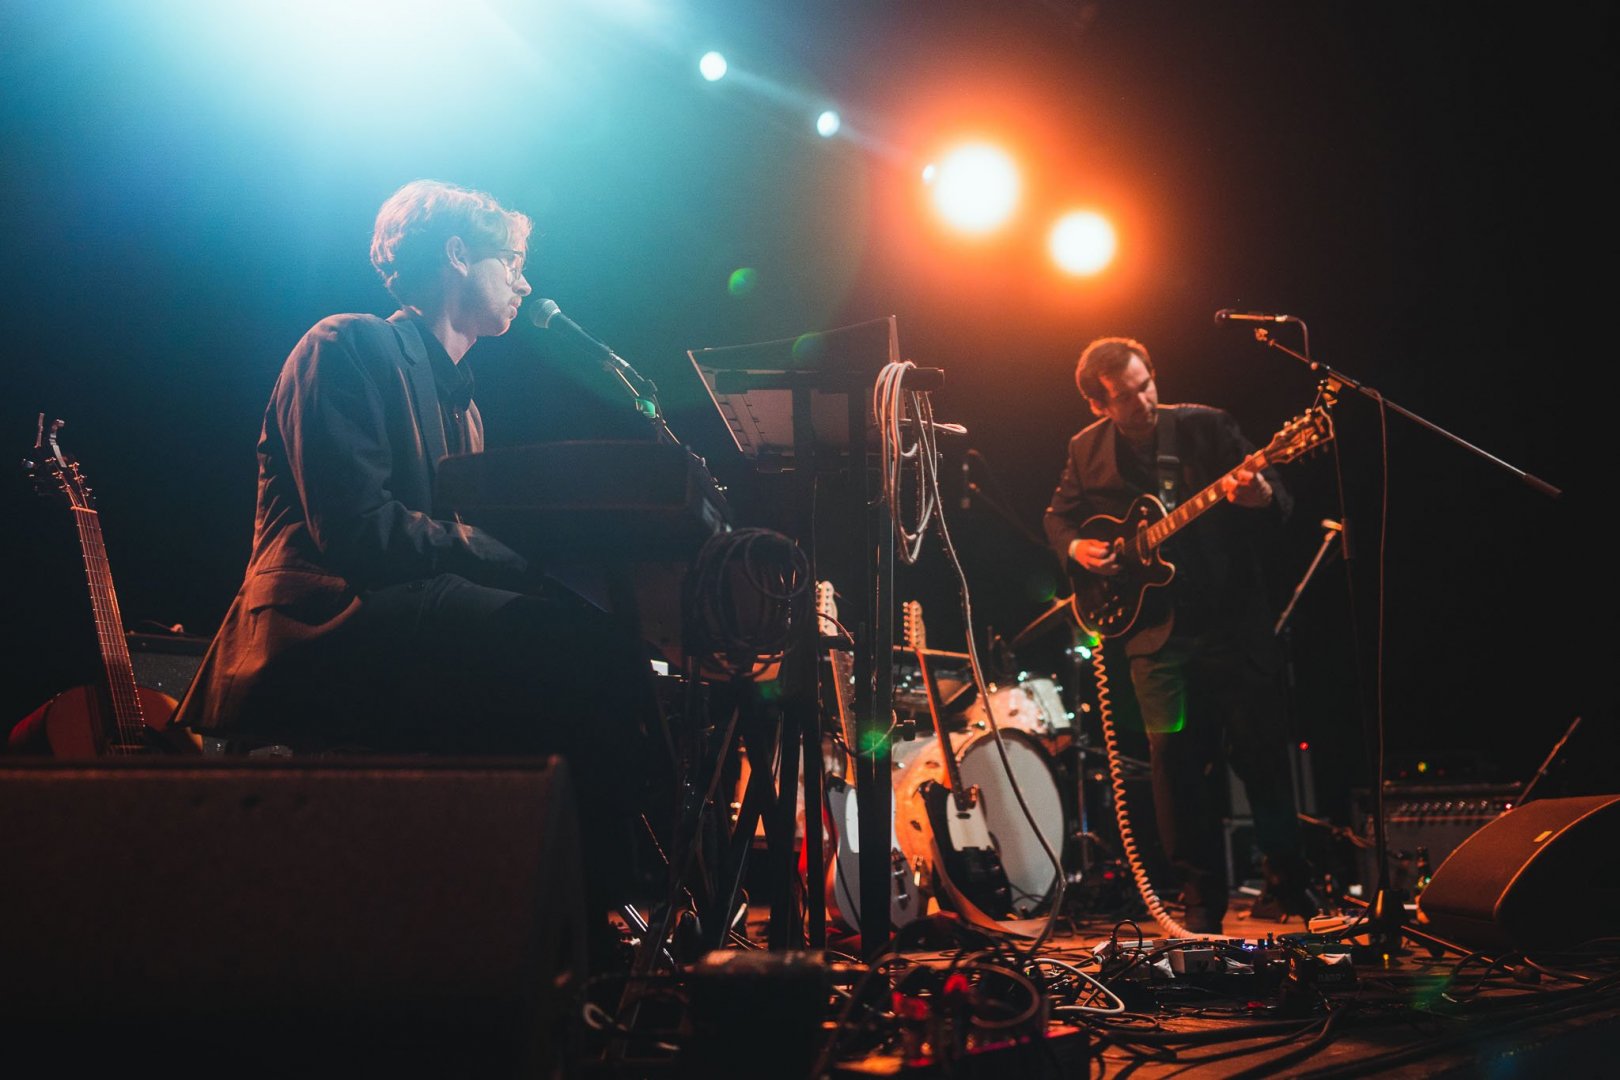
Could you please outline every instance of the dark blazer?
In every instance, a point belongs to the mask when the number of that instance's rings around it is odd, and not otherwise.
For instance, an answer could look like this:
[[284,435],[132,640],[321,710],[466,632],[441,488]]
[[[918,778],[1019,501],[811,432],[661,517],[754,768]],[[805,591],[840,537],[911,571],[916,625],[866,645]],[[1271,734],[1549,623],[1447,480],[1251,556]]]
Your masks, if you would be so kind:
[[[1176,603],[1197,600],[1207,618],[1221,623],[1264,619],[1266,596],[1253,529],[1257,523],[1277,523],[1291,511],[1293,500],[1272,468],[1263,473],[1274,491],[1274,502],[1264,511],[1222,507],[1212,508],[1165,546],[1165,556],[1178,567],[1176,577],[1167,588],[1148,590],[1149,602],[1125,643],[1132,656],[1156,651],[1174,628]],[[1084,522],[1097,514],[1121,517],[1135,499],[1151,490],[1131,484],[1121,473],[1117,458],[1117,429],[1111,420],[1099,420],[1071,437],[1063,473],[1043,518],[1047,538],[1071,574],[1087,573],[1068,558],[1068,550]],[[1222,476],[1254,449],[1229,413],[1202,405],[1179,404],[1160,406],[1160,432],[1173,431],[1174,452],[1180,460],[1178,499],[1185,500]]]
[[[307,708],[314,688],[342,678],[332,641],[361,611],[369,591],[450,573],[497,589],[520,589],[527,569],[523,558],[477,528],[431,516],[435,472],[448,449],[432,370],[419,323],[401,311],[387,320],[353,313],[329,317],[308,331],[285,362],[268,405],[258,446],[259,478],[253,550],[245,578],[176,717],[191,729],[269,730],[287,711]],[[475,404],[469,407],[470,451],[482,450],[482,424]]]

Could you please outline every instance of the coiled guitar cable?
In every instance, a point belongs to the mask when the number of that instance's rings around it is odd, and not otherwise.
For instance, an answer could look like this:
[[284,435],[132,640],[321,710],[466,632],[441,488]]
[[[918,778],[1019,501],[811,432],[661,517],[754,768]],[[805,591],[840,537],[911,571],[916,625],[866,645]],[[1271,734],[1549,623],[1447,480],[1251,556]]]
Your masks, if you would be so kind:
[[1110,689],[1103,648],[1098,647],[1092,656],[1100,717],[1113,794],[1116,820],[1128,866],[1142,898],[1149,912],[1168,937],[1185,937],[1194,936],[1170,914],[1158,896],[1149,878],[1130,825],[1121,758],[1112,717]]

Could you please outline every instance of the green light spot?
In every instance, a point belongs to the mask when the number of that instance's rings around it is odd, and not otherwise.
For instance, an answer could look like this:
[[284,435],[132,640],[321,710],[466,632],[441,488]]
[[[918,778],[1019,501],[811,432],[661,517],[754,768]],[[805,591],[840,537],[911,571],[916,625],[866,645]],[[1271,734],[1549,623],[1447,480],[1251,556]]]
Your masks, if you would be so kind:
[[[1186,720],[1185,701],[1175,716],[1162,725],[1148,725],[1147,730],[1156,733],[1178,733],[1184,730]],[[1146,723],[1146,717],[1143,722]]]
[[869,731],[861,737],[861,749],[863,753],[874,756],[885,746],[889,743],[889,737],[886,732],[876,731]]
[[758,691],[761,699],[767,702],[779,701],[783,696],[784,691],[779,680],[773,680],[757,684]]
[[1034,598],[1044,603],[1051,603],[1056,597],[1056,583],[1054,579],[1044,575],[1033,578],[1029,581],[1028,586]]
[[757,287],[758,277],[757,271],[750,267],[742,267],[733,271],[728,280],[728,292],[732,297],[741,298],[752,294]]
[[1449,988],[1452,980],[1448,977],[1432,977],[1416,979],[1410,990],[1411,1002],[1414,1008],[1421,1010],[1443,1007],[1443,996]]
[[825,351],[825,340],[823,335],[816,333],[807,333],[798,337],[794,342],[792,348],[792,359],[796,364],[809,366],[822,357]]

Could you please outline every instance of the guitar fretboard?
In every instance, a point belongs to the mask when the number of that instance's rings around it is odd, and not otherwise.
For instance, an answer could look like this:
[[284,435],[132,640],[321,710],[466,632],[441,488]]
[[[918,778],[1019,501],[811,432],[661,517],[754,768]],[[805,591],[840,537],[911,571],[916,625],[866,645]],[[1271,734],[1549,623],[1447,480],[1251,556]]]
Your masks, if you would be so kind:
[[1221,485],[1237,471],[1247,469],[1257,472],[1267,465],[1265,450],[1260,450],[1249,456],[1232,470],[1191,498],[1180,504],[1173,512],[1142,530],[1141,537],[1146,551],[1154,550],[1176,533],[1206,511],[1226,499]]
[[76,499],[73,511],[81,547],[106,682],[114,714],[118,739],[107,746],[109,753],[134,753],[143,741],[144,720],[118,602],[105,549],[97,510],[77,504]]

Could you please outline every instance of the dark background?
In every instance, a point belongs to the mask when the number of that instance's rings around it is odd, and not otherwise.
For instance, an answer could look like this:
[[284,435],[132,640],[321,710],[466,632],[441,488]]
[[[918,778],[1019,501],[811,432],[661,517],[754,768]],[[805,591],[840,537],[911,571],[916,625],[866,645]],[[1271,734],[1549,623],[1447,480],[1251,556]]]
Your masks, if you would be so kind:
[[[1575,715],[1588,718],[1572,754],[1600,779],[1613,721],[1606,433],[1613,350],[1605,321],[1614,230],[1612,38],[1604,5],[1542,5],[1490,13],[1459,5],[1102,2],[648,3],[399,5],[432,15],[425,35],[406,17],[316,15],[321,5],[91,3],[0,6],[0,205],[6,377],[0,436],[22,457],[39,409],[70,421],[62,437],[94,483],[126,623],[212,633],[239,581],[251,537],[257,427],[278,366],[303,330],[328,312],[392,310],[366,259],[374,209],[403,181],[429,175],[484,189],[534,217],[530,281],[660,384],[673,427],[745,496],[751,487],[683,353],[896,314],[904,356],[948,373],[935,412],[971,432],[946,446],[949,509],[981,622],[1015,630],[1044,608],[1055,563],[980,502],[962,512],[954,500],[964,450],[985,455],[976,479],[1034,530],[1073,431],[1089,420],[1071,382],[1078,350],[1095,335],[1132,334],[1152,347],[1163,398],[1222,405],[1259,441],[1313,399],[1313,375],[1210,315],[1221,306],[1293,313],[1309,321],[1315,354],[1416,412],[1566,490],[1557,502],[1393,414],[1388,418],[1388,520],[1380,595],[1380,414],[1355,396],[1337,409],[1347,511],[1356,535],[1355,630],[1341,566],[1319,577],[1295,616],[1298,728],[1313,745],[1331,808],[1367,777],[1352,658],[1358,644],[1371,697],[1381,595],[1387,737],[1398,771],[1423,758],[1455,777],[1525,780]],[[87,674],[79,573],[58,524],[8,475],[4,508],[5,708],[15,717]],[[472,353],[492,445],[636,431],[604,378],[550,357],[542,335],[523,324]],[[949,236],[927,210],[919,167],[963,132],[1001,139],[1026,172],[1021,214],[1009,230],[981,242]],[[1102,210],[1121,235],[1116,262],[1096,278],[1062,279],[1044,257],[1044,224],[1070,203]],[[1330,457],[1289,468],[1300,508],[1272,559],[1281,597],[1315,551],[1321,518],[1341,515]],[[925,600],[933,644],[959,647],[956,589],[936,539],[900,591]],[[723,48],[735,75],[711,86],[695,75],[697,55]],[[824,103],[842,109],[847,136],[822,141],[810,126]],[[1057,672],[1056,644],[1044,641],[1024,660]],[[733,296],[727,276],[753,267],[753,291]]]

